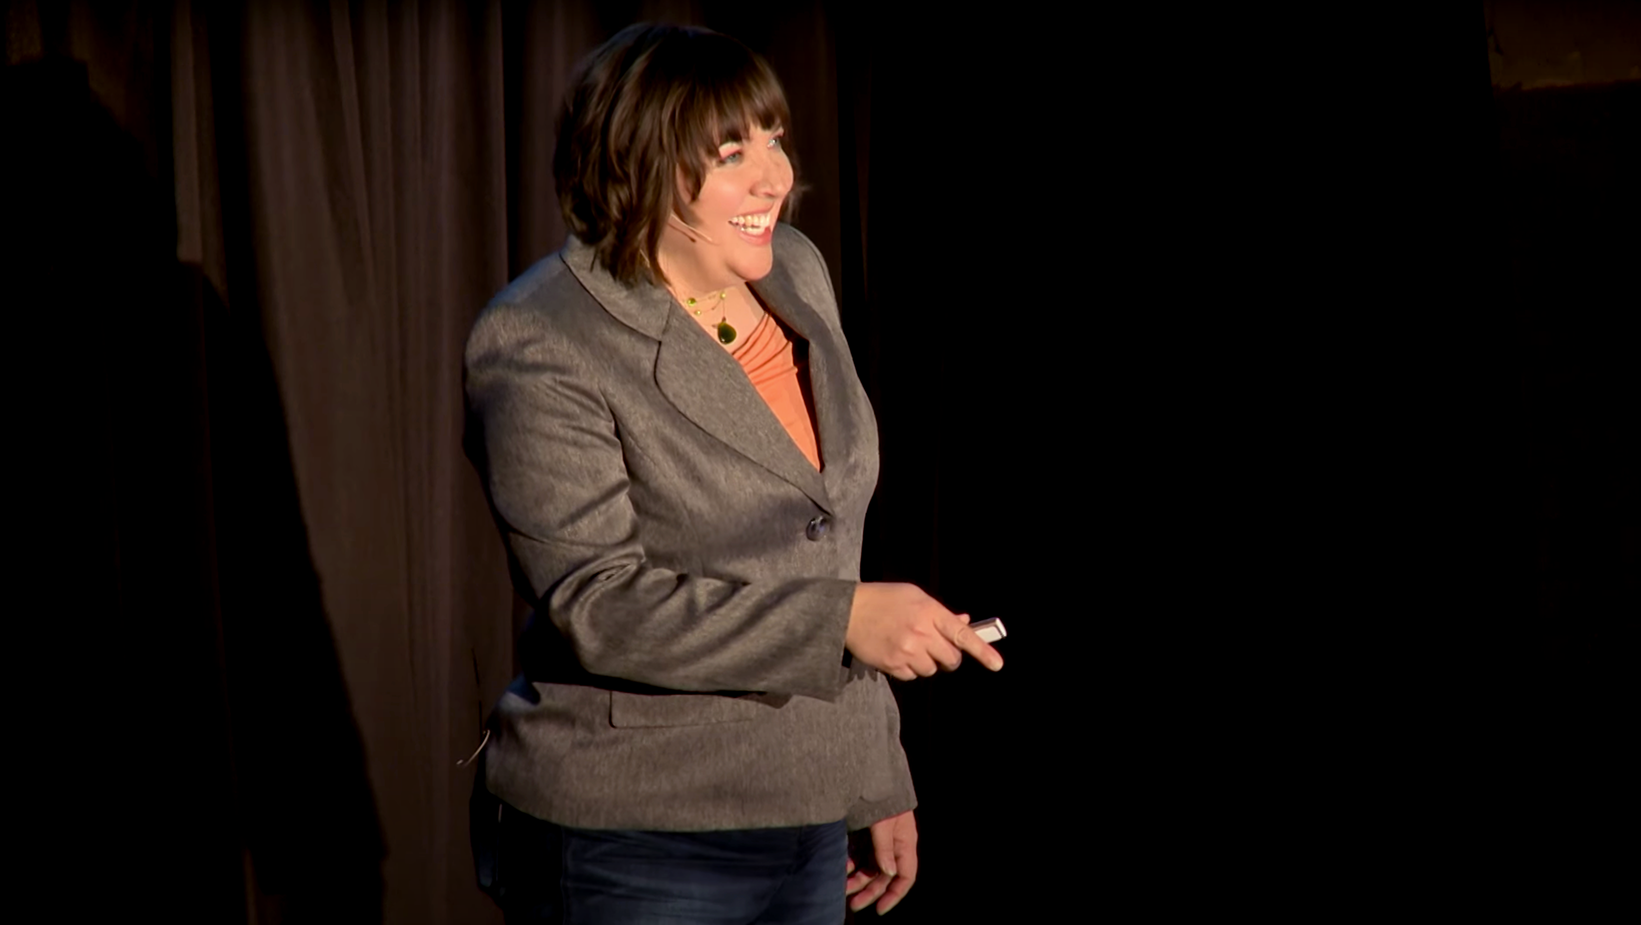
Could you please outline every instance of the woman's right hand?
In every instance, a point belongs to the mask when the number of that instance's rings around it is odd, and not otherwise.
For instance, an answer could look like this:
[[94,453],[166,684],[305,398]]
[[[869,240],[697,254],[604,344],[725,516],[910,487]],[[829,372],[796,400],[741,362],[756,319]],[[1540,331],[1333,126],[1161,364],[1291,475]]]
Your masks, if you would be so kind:
[[846,632],[846,647],[855,659],[903,681],[932,675],[941,669],[950,671],[957,668],[965,651],[995,672],[1003,666],[1002,657],[968,627],[967,615],[956,615],[915,585],[900,583],[858,583]]

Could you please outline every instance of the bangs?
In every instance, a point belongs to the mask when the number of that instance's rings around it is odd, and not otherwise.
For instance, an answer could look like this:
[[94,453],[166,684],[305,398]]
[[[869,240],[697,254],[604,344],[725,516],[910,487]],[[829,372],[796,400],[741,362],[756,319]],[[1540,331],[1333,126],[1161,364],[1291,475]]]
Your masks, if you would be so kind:
[[[682,195],[693,202],[717,162],[722,144],[749,142],[752,130],[792,129],[787,100],[771,67],[737,40],[701,28],[638,24],[622,30],[592,53],[580,67],[558,123],[553,169],[561,207],[569,230],[594,248],[598,258],[622,283],[665,282],[658,266],[661,236]],[[790,148],[785,152],[793,168],[793,183],[786,196],[783,218],[793,217],[803,184],[798,180],[796,159]]]
[[688,76],[673,83],[679,94],[672,112],[677,164],[698,191],[706,168],[717,160],[720,146],[730,142],[745,142],[753,129],[789,128],[790,116],[784,93],[770,67],[738,41],[716,34],[699,34],[678,49]]
[[727,142],[745,142],[754,128],[769,130],[787,126],[789,114],[782,91],[772,78],[766,79],[753,68],[754,74],[734,75],[740,79],[696,87],[697,97],[682,115],[681,135],[687,140],[683,152],[694,152],[709,161],[717,159],[719,146]]

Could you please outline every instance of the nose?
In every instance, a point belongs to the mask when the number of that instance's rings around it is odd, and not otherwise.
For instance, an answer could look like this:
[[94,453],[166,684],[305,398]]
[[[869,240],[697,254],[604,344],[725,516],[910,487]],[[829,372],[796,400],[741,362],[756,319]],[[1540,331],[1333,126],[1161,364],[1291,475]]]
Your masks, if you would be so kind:
[[793,182],[793,171],[788,157],[780,149],[766,150],[762,162],[762,166],[755,189],[758,195],[773,199],[782,198],[789,192]]

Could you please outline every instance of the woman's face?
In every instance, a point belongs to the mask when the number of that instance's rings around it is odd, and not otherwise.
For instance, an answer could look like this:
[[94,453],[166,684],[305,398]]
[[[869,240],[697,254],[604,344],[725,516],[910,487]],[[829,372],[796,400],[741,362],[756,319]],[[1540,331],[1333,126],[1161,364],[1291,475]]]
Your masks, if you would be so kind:
[[771,240],[779,211],[793,183],[793,170],[781,143],[785,130],[778,126],[772,129],[754,128],[746,140],[722,144],[716,162],[709,166],[700,191],[693,201],[680,204],[680,217],[696,234],[670,221],[663,235],[660,251],[666,265],[662,267],[675,286],[710,289],[763,278],[772,268]]

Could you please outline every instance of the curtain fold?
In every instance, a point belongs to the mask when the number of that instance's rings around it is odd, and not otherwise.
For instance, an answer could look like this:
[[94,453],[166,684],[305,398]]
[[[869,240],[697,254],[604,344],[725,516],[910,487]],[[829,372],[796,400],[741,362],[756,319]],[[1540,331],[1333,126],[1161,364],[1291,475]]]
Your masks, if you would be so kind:
[[475,704],[494,699],[510,670],[493,622],[510,629],[512,608],[504,564],[475,478],[461,455],[461,347],[473,315],[507,281],[506,158],[500,4],[340,3],[250,5],[243,34],[251,210],[258,260],[258,293],[289,421],[295,473],[344,675],[349,683],[388,852],[383,869],[387,921],[466,920],[486,912],[461,871],[469,770],[454,766],[479,740]]
[[[174,819],[220,890],[167,881],[151,867],[153,891],[193,890],[200,911],[179,921],[499,922],[499,914],[474,885],[464,814],[474,768],[456,766],[477,747],[485,714],[514,675],[512,648],[522,613],[481,488],[463,453],[462,345],[474,316],[506,282],[560,246],[565,234],[551,172],[555,122],[575,63],[602,39],[639,18],[702,22],[748,41],[773,61],[794,99],[800,163],[823,197],[808,202],[802,224],[839,274],[836,57],[824,4],[779,13],[685,2],[562,3],[354,0],[203,2],[196,0],[5,2],[8,79],[29,93],[54,82],[98,126],[39,149],[40,213],[62,219],[38,236],[42,254],[56,241],[64,259],[41,263],[41,281],[86,275],[97,318],[99,378],[81,386],[83,405],[106,410],[107,427],[84,439],[81,479],[107,488],[87,496],[121,508],[106,543],[121,570],[109,586],[123,624],[147,634],[141,647],[111,630],[103,652],[133,651],[176,680],[152,689],[209,727],[170,737],[133,725],[130,738],[192,755],[194,780],[176,778],[131,837]],[[84,215],[116,215],[98,196],[121,176],[129,207],[96,238],[86,236]],[[187,538],[202,558],[170,569],[154,564],[175,544],[152,537]],[[121,256],[119,272],[68,266],[91,245]],[[142,467],[102,443],[113,435],[156,451]],[[62,190],[77,190],[71,210],[44,205]],[[165,491],[144,491],[163,467]],[[151,408],[194,409],[165,419]],[[193,816],[171,804],[198,799]],[[169,527],[144,521],[164,509]],[[103,388],[124,400],[98,404]]]

